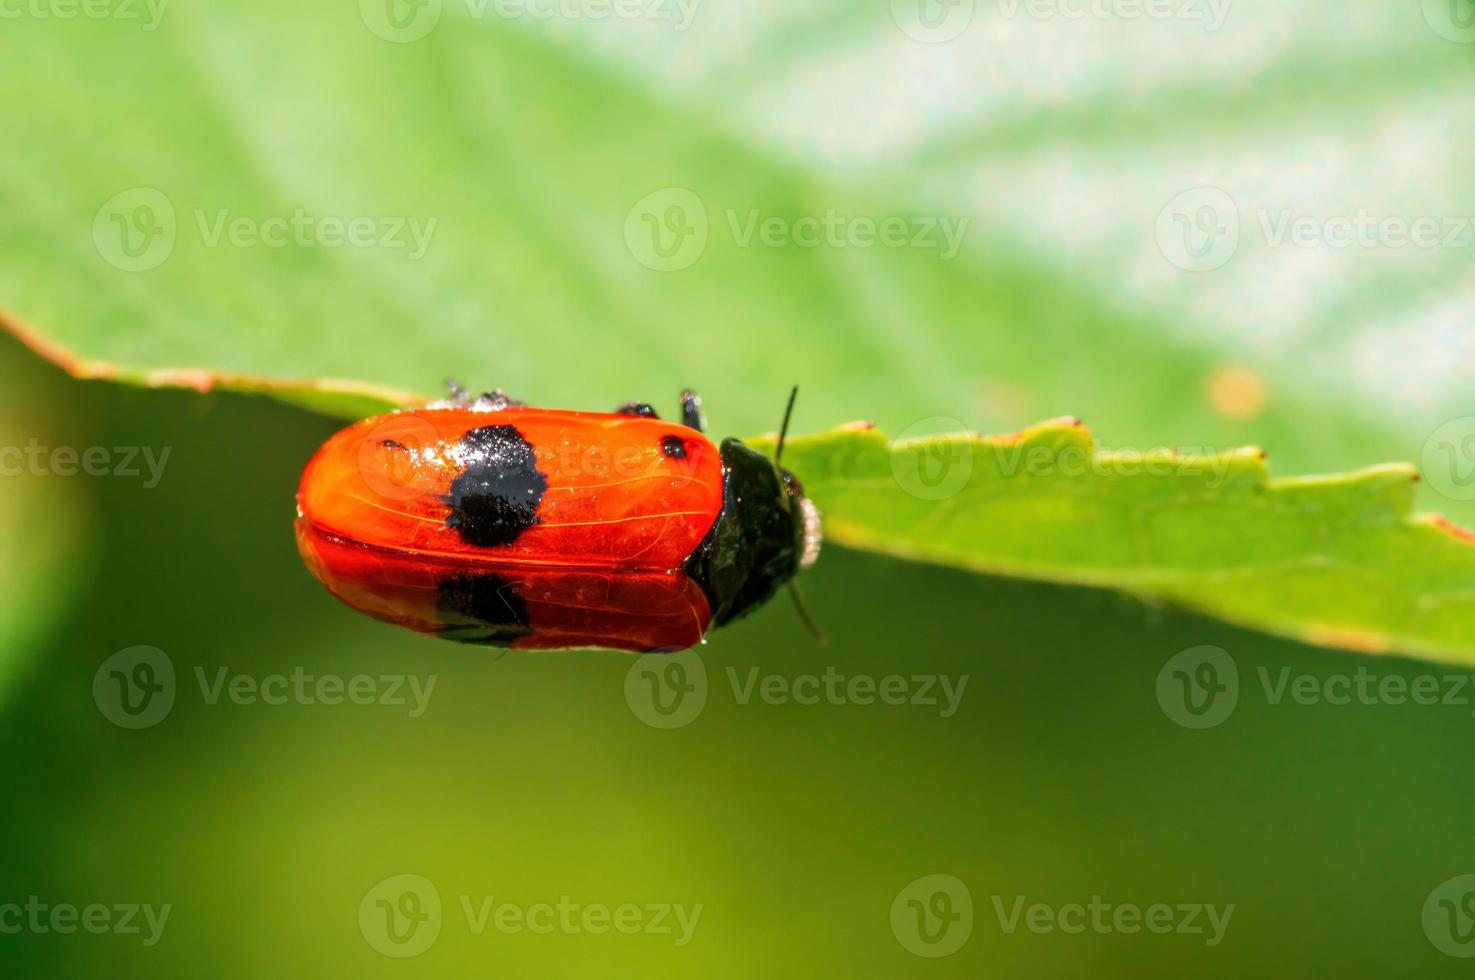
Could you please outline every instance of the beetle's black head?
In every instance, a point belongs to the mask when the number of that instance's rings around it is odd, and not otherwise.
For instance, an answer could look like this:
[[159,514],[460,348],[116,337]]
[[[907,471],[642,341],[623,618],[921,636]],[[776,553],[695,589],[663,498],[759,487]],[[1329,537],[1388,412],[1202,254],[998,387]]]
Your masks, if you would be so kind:
[[721,444],[724,495],[722,512],[686,566],[687,574],[705,589],[713,610],[712,625],[718,626],[742,616],[764,603],[802,568],[806,568],[817,559],[821,540],[820,514],[814,504],[805,497],[798,480],[767,457],[731,437]]

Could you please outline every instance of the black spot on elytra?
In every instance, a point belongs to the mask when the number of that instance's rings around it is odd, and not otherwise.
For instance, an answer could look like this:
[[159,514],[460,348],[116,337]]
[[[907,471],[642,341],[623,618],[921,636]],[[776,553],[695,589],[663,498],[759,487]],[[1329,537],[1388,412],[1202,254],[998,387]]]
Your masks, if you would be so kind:
[[438,587],[437,606],[447,622],[440,632],[443,637],[461,642],[507,647],[516,639],[532,634],[526,605],[507,580],[496,574],[459,576],[445,580]]
[[546,476],[537,469],[534,449],[513,425],[491,425],[468,431],[460,440],[459,453],[465,468],[453,481],[446,502],[452,510],[445,524],[457,531],[463,540],[478,547],[497,547],[512,543],[526,530],[538,522],[538,509],[547,486]]
[[661,442],[661,448],[664,455],[672,459],[686,459],[688,454],[685,442],[679,437],[672,435],[666,435]]

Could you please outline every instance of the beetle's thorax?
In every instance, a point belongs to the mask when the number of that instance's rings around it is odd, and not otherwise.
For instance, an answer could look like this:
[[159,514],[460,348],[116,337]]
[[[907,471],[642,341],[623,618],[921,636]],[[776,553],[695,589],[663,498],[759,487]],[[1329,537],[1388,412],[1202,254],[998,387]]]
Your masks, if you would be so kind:
[[819,512],[770,459],[734,438],[722,442],[723,508],[710,531],[685,565],[686,573],[704,589],[712,605],[714,627],[740,617],[765,602],[803,567],[808,567],[818,555],[821,534]]

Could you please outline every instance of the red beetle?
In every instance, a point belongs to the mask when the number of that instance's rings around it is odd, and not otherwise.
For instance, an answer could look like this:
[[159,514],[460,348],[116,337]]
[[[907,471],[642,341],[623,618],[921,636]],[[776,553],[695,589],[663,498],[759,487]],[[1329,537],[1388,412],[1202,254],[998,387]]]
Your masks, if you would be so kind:
[[682,394],[682,424],[662,422],[647,403],[631,403],[610,414],[528,408],[496,392],[473,401],[453,385],[453,399],[358,422],[331,437],[306,465],[297,497],[299,550],[312,573],[343,602],[376,618],[457,641],[523,649],[602,647],[644,652],[682,650],[701,642],[705,632],[754,610],[817,558],[821,538],[819,513],[793,476],[777,464],[795,397],[791,394],[774,461],[732,438],[717,446],[706,438],[699,399],[690,390]]

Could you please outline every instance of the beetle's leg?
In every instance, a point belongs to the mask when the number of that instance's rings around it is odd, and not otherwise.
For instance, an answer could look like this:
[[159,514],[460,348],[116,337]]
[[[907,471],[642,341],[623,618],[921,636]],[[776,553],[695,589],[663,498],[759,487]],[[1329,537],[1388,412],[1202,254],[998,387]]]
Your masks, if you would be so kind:
[[701,399],[692,389],[685,389],[681,394],[681,417],[683,424],[700,432],[706,432],[706,419],[702,411]]
[[615,409],[614,414],[634,416],[656,419],[660,418],[655,410],[649,403],[631,401]]
[[483,393],[471,406],[472,411],[499,411],[516,407],[524,407],[525,403],[506,395],[500,388],[491,392]]

